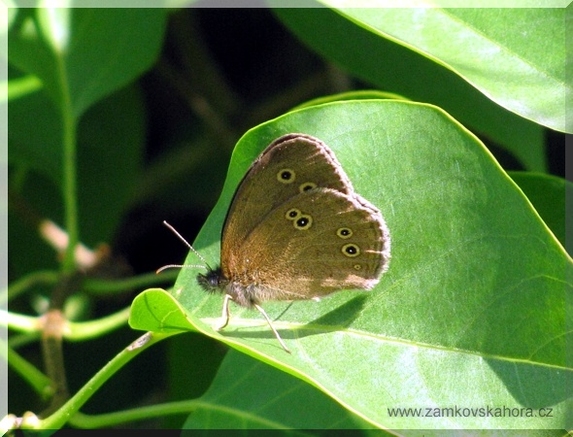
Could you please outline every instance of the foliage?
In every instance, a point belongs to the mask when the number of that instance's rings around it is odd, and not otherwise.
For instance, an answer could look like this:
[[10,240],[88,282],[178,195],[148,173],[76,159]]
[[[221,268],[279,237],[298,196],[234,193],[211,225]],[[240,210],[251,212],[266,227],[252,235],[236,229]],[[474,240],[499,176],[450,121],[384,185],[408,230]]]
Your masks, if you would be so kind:
[[[549,170],[544,136],[551,130],[570,132],[565,116],[571,86],[565,75],[565,9],[288,9],[277,6],[271,11],[285,28],[267,10],[133,9],[13,9],[9,25],[9,286],[0,297],[10,305],[1,318],[11,331],[6,347],[10,372],[10,411],[1,428],[58,429],[64,426],[95,428],[124,424],[197,429],[383,429],[407,435],[418,429],[560,430],[570,428],[572,362],[568,353],[573,313],[571,259],[565,250],[565,194],[571,184]],[[324,140],[335,152],[358,192],[381,209],[393,237],[390,268],[374,291],[336,293],[318,302],[270,302],[263,304],[293,354],[285,354],[258,313],[231,306],[231,324],[221,333],[212,329],[221,312],[222,296],[206,295],[196,284],[197,268],[153,274],[155,268],[180,261],[164,242],[181,243],[158,225],[167,218],[189,239],[194,231],[188,216],[199,222],[222,193],[193,245],[212,267],[218,263],[220,231],[235,188],[252,161],[269,142],[287,132],[304,132]],[[196,265],[202,262],[191,251],[184,264]],[[247,28],[251,39],[234,41]],[[293,35],[305,42],[318,56],[297,43]],[[505,162],[512,155],[522,171]],[[237,58],[224,57],[241,47]],[[240,13],[252,20],[240,25]],[[150,259],[140,265],[137,254]]]

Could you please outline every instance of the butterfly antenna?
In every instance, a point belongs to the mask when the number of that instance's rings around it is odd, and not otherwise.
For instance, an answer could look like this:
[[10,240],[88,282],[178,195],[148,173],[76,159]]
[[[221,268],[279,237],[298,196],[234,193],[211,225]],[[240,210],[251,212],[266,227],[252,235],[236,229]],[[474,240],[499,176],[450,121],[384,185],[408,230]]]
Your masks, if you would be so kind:
[[169,268],[181,268],[185,267],[202,268],[207,267],[207,269],[211,270],[211,268],[203,256],[187,242],[187,240],[171,225],[167,221],[163,221],[163,224],[169,229],[189,248],[205,265],[188,265],[172,264],[166,265],[158,269],[155,273],[160,273],[160,272]]

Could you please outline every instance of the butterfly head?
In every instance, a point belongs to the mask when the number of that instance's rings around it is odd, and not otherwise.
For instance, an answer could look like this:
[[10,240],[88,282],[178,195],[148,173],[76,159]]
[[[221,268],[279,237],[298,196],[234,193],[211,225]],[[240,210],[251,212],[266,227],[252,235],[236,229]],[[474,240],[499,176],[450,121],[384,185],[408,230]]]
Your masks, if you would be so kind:
[[200,286],[206,291],[211,293],[220,292],[224,290],[228,283],[228,279],[224,276],[220,267],[213,269],[207,266],[207,272],[204,274],[197,274],[197,280]]

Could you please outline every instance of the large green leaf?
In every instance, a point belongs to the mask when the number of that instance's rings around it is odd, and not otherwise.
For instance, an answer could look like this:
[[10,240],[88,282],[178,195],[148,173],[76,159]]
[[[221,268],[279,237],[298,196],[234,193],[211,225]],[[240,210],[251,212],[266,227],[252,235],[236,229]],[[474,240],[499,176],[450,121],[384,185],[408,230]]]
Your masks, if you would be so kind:
[[[31,169],[49,178],[56,184],[38,192],[34,185],[45,184],[44,179],[28,180],[21,195],[36,208],[35,213],[63,225],[60,193],[70,187],[62,187],[64,168],[77,168],[77,188],[80,220],[83,226],[81,238],[84,243],[94,245],[110,239],[134,186],[136,173],[139,169],[143,129],[142,99],[137,89],[125,86],[153,63],[161,46],[167,11],[141,10],[44,8],[20,10],[10,29],[9,38],[11,77],[23,79],[23,72],[40,80],[42,88],[28,94],[16,93],[9,103],[10,143],[9,162],[21,175]],[[68,145],[67,162],[63,157],[63,143]]]
[[[358,192],[379,207],[385,216],[392,236],[392,259],[388,272],[372,292],[340,292],[316,302],[268,302],[263,304],[293,354],[284,353],[259,313],[231,305],[231,322],[221,334],[211,328],[220,315],[222,298],[207,294],[196,284],[197,269],[183,268],[173,292],[194,328],[309,382],[373,424],[388,428],[567,428],[567,411],[572,408],[569,388],[573,374],[565,356],[572,318],[571,260],[522,193],[477,139],[440,109],[426,105],[394,101],[369,100],[331,103],[293,112],[250,130],[238,143],[221,198],[194,245],[213,267],[218,261],[220,229],[237,184],[252,161],[269,142],[286,132],[302,132],[319,137],[333,148]],[[387,408],[455,408],[530,408],[534,417],[451,416],[439,418],[392,416]],[[145,307],[134,303],[132,317],[144,321],[161,319],[162,315],[144,316]],[[552,417],[541,417],[539,408],[551,408]],[[191,253],[185,264],[198,264],[196,256]],[[139,329],[157,328],[156,324],[141,323]]]
[[565,94],[572,89],[565,79],[564,11],[535,9],[412,9],[378,8],[344,10],[323,8],[313,9],[287,9],[278,7],[275,12],[285,25],[313,49],[358,77],[389,91],[401,94],[414,100],[433,103],[445,109],[469,127],[509,150],[529,169],[545,171],[543,134],[538,125],[527,121],[523,117],[556,129],[565,130]]
[[566,197],[573,193],[573,184],[567,180],[550,175],[528,172],[509,172],[510,176],[520,187],[539,213],[542,218],[565,248],[566,242]]
[[[36,170],[57,184],[61,183],[62,175],[62,119],[60,113],[45,92],[39,91],[9,101],[8,122],[10,127],[8,131],[9,163]],[[30,113],[38,116],[31,117]]]
[[155,60],[161,47],[167,12],[162,9],[39,8],[35,10],[21,10],[17,21],[10,30],[9,39],[10,63],[24,72],[34,74],[41,79],[48,93],[58,106],[70,111],[76,119],[88,108],[103,97],[124,86],[149,68]]
[[449,9],[429,8],[419,9],[381,8],[374,11],[367,9],[340,9],[341,13],[362,26],[396,41],[441,64],[455,72],[499,105],[534,122],[562,131],[567,129],[565,119],[567,105],[566,96],[573,90],[565,75],[565,9],[528,9],[524,8],[506,9],[471,8]]
[[313,387],[284,373],[270,367],[245,355],[232,351],[224,359],[216,377],[209,389],[200,399],[199,407],[193,412],[183,426],[184,429],[277,429],[355,429],[361,426],[370,426]]
[[[77,154],[79,215],[82,225],[82,241],[91,246],[111,240],[135,186],[140,169],[144,130],[144,118],[142,97],[137,87],[127,87],[93,105],[84,115],[78,127],[78,150]],[[9,102],[9,162],[12,168],[22,172],[32,170],[20,193],[42,218],[49,218],[60,225],[64,223],[62,208],[63,200],[61,196],[62,172],[61,126],[57,111],[43,92],[37,92],[26,97]],[[19,254],[12,253],[11,262],[30,258],[30,246],[20,244]],[[24,241],[29,237],[24,237],[20,232],[31,233],[27,227],[10,236],[16,241]],[[47,176],[52,184],[47,184],[46,179],[38,175]],[[10,190],[20,190],[14,184]],[[30,262],[21,262],[24,267]],[[31,118],[29,114],[38,114]]]

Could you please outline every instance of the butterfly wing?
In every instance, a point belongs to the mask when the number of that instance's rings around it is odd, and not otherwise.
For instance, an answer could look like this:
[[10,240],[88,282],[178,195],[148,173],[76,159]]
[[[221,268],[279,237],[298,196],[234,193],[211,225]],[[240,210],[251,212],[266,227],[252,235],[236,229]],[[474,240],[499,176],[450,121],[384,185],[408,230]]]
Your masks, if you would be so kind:
[[266,220],[269,213],[303,191],[321,187],[334,189],[342,193],[349,194],[353,192],[351,183],[333,153],[322,141],[304,134],[289,134],[279,138],[269,145],[251,166],[238,187],[232,201],[224,224],[222,236],[221,263],[223,268],[228,267],[233,258],[232,253],[240,253],[242,245],[252,231],[260,225],[261,221]]
[[377,208],[355,193],[347,194],[327,188],[316,188],[291,197],[267,213],[250,232],[238,251],[231,254],[230,263],[233,280],[253,294],[254,301],[307,299],[328,294],[341,289],[370,289],[377,284],[381,275],[387,268],[390,255],[390,238],[385,222]]

